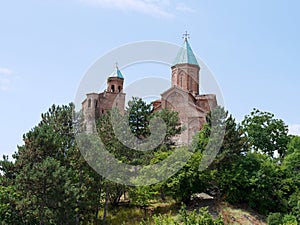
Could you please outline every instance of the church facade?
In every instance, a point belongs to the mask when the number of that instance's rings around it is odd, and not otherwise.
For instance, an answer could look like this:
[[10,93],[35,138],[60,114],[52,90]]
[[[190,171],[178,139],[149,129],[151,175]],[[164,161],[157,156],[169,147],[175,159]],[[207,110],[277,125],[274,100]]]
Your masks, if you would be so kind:
[[[171,67],[171,87],[167,90],[161,93],[161,98],[153,102],[153,110],[156,111],[166,108],[177,111],[183,128],[182,134],[178,137],[177,144],[186,144],[190,143],[194,134],[201,129],[205,121],[206,116],[209,111],[217,106],[216,94],[199,94],[200,71],[201,69],[188,41],[188,37],[185,35],[183,45],[178,52],[173,64]],[[106,90],[101,93],[88,93],[85,100],[82,103],[82,109],[87,130],[92,130],[93,123],[90,121],[94,121],[107,111],[115,107],[118,108],[123,114],[125,106],[125,93],[123,93],[123,88],[124,78],[117,65],[112,74],[108,77]]]

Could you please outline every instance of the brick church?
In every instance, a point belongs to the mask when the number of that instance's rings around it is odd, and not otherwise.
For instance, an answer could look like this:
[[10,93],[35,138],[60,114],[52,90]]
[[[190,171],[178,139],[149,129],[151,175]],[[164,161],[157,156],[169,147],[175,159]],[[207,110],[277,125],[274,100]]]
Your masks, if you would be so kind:
[[[167,108],[177,111],[183,128],[184,128],[182,133],[178,139],[177,144],[186,144],[190,143],[194,134],[201,129],[205,121],[205,117],[210,110],[217,106],[216,94],[199,94],[200,70],[201,69],[188,41],[188,37],[187,33],[184,37],[184,41],[183,45],[179,50],[171,68],[171,87],[162,93],[161,94],[161,98],[153,102],[153,110],[155,111]],[[86,125],[87,131],[92,131],[93,129],[95,119],[99,118],[100,115],[113,108],[118,108],[121,113],[124,113],[125,105],[125,94],[123,91],[124,78],[117,65],[114,70],[108,78],[107,81],[107,87],[105,91],[101,93],[90,93],[86,94],[86,98],[82,103],[82,109]]]

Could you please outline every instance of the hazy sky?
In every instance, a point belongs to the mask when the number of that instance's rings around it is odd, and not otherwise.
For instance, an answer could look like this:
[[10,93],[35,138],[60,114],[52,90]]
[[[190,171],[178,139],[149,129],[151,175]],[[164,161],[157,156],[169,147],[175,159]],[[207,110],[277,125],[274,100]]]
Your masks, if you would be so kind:
[[[300,17],[299,13],[300,1],[251,0],[247,1],[221,1],[121,0],[8,0],[0,0],[0,99],[1,103],[0,132],[0,154],[13,154],[18,144],[22,144],[22,136],[39,122],[41,113],[45,112],[53,104],[66,104],[74,100],[77,88],[87,69],[100,57],[114,48],[132,42],[148,40],[164,41],[182,45],[182,34],[187,30],[191,35],[190,43],[195,54],[203,60],[213,73],[221,88],[226,107],[233,116],[239,121],[255,107],[262,110],[274,113],[276,117],[284,120],[291,128],[291,133],[300,134],[300,110],[298,98],[300,94]],[[124,70],[122,75],[129,77],[135,77],[161,73],[168,77],[171,70],[167,67],[154,67],[139,67],[140,71],[136,68]]]

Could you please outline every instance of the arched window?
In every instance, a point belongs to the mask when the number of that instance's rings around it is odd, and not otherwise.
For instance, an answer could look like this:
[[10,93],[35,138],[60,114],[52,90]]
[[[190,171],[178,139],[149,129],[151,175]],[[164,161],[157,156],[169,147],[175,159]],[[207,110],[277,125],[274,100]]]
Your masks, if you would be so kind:
[[189,88],[191,92],[193,90],[193,86],[192,88],[193,81],[192,77],[189,77],[190,82],[189,86],[191,86]]
[[118,91],[120,94],[121,90],[121,86],[118,86]]
[[97,108],[98,102],[97,100],[94,100],[94,104],[95,108]]
[[183,77],[181,74],[180,79],[180,86],[182,89],[182,85]]
[[91,106],[91,99],[88,99],[88,108],[92,107]]
[[111,87],[111,92],[115,92],[115,86],[113,84]]

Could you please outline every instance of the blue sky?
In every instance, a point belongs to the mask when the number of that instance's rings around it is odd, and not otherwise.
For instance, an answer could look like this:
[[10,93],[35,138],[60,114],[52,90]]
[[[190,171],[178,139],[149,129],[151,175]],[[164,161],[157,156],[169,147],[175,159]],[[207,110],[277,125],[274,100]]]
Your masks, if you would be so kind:
[[[205,62],[213,73],[221,88],[226,107],[239,121],[255,107],[262,110],[274,113],[276,117],[284,120],[291,128],[291,133],[300,134],[300,112],[299,101],[300,91],[299,87],[300,79],[300,16],[298,12],[300,5],[300,1],[273,1],[269,0],[235,1],[119,0],[21,0],[0,1],[0,99],[2,107],[0,121],[0,154],[13,154],[18,144],[22,144],[22,135],[36,125],[40,119],[40,114],[46,111],[53,104],[66,104],[73,101],[78,86],[86,71],[94,61],[112,49],[130,42],[149,40],[157,40],[182,45],[182,33],[187,30],[191,35],[190,43],[195,54]],[[163,73],[169,76],[170,72],[169,68],[160,68],[152,67],[152,73]],[[136,68],[123,73],[126,80],[126,72],[132,72],[131,76],[140,76]]]

